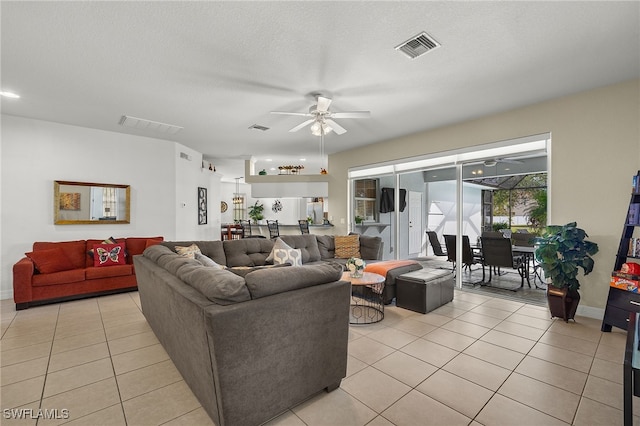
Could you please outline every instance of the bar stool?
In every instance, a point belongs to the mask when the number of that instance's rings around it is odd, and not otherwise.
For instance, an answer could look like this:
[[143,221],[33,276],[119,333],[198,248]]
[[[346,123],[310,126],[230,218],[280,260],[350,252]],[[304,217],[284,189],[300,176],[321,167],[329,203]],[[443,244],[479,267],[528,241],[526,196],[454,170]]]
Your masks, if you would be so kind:
[[308,234],[310,233],[309,226],[309,222],[306,220],[298,220],[299,226],[302,235],[303,234]]
[[274,238],[279,237],[279,231],[278,220],[266,220],[270,236],[270,238]]

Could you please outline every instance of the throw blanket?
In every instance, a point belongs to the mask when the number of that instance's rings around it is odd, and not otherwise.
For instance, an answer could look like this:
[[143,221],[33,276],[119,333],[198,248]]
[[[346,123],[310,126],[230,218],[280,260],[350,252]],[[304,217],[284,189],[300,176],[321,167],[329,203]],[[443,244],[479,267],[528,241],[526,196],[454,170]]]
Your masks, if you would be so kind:
[[397,268],[412,265],[418,264],[418,262],[413,260],[393,260],[389,261],[385,261],[368,264],[365,268],[365,272],[369,272],[376,273],[385,277],[389,271]]

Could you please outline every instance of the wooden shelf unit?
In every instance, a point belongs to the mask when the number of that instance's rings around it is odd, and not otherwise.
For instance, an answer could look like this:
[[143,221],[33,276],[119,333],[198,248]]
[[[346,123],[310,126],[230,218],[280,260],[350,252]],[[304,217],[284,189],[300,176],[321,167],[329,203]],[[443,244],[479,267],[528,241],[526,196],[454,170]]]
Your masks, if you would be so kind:
[[[610,286],[605,313],[601,328],[602,332],[610,332],[613,325],[626,331],[628,327],[630,313],[640,313],[640,294]],[[615,260],[614,271],[619,271],[622,266],[629,259],[640,259],[640,256],[629,256],[629,244],[634,235],[635,228],[640,226],[640,217],[631,223],[629,211],[636,205],[640,206],[640,171],[638,173],[634,178],[634,182],[639,182],[633,186],[626,218],[625,219],[621,238]]]

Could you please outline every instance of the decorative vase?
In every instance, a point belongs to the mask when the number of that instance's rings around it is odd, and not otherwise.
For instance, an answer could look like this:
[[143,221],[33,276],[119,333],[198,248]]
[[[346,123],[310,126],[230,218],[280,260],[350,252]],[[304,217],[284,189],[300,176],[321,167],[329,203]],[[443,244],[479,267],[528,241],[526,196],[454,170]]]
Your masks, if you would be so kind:
[[577,290],[571,291],[566,288],[559,288],[552,285],[547,286],[547,297],[549,310],[552,318],[556,317],[561,318],[566,322],[570,319],[574,319],[580,299],[580,295]]
[[346,265],[349,271],[352,278],[362,278],[366,263],[363,259],[357,258],[352,257],[347,260]]

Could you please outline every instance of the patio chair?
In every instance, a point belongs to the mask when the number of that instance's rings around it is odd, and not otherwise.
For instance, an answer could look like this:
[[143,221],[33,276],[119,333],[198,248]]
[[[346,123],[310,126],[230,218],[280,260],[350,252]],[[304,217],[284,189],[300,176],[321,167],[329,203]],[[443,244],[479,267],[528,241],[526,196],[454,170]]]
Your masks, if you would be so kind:
[[[527,274],[527,268],[525,262],[524,256],[514,256],[510,239],[504,238],[492,238],[482,237],[483,263],[485,266],[489,266],[489,278],[487,284],[491,282],[492,276],[492,266],[497,267],[512,268],[517,270],[521,278],[521,284],[519,288],[523,288],[525,279],[531,288]],[[518,288],[509,290],[516,291]]]
[[535,235],[530,233],[522,232],[515,232],[517,233],[512,233],[511,238],[513,245],[515,246],[534,247],[534,241]]
[[[482,264],[482,254],[474,254],[471,248],[469,237],[467,235],[463,235],[462,255],[463,255],[462,261],[465,268],[471,271],[471,266],[475,264]],[[453,262],[453,268],[455,271],[456,263],[456,235],[444,235],[447,252],[448,261]],[[484,280],[484,265],[483,267],[483,282]]]
[[426,231],[428,238],[435,256],[447,256],[447,253],[443,250],[441,245],[438,239],[436,232],[432,231]]

